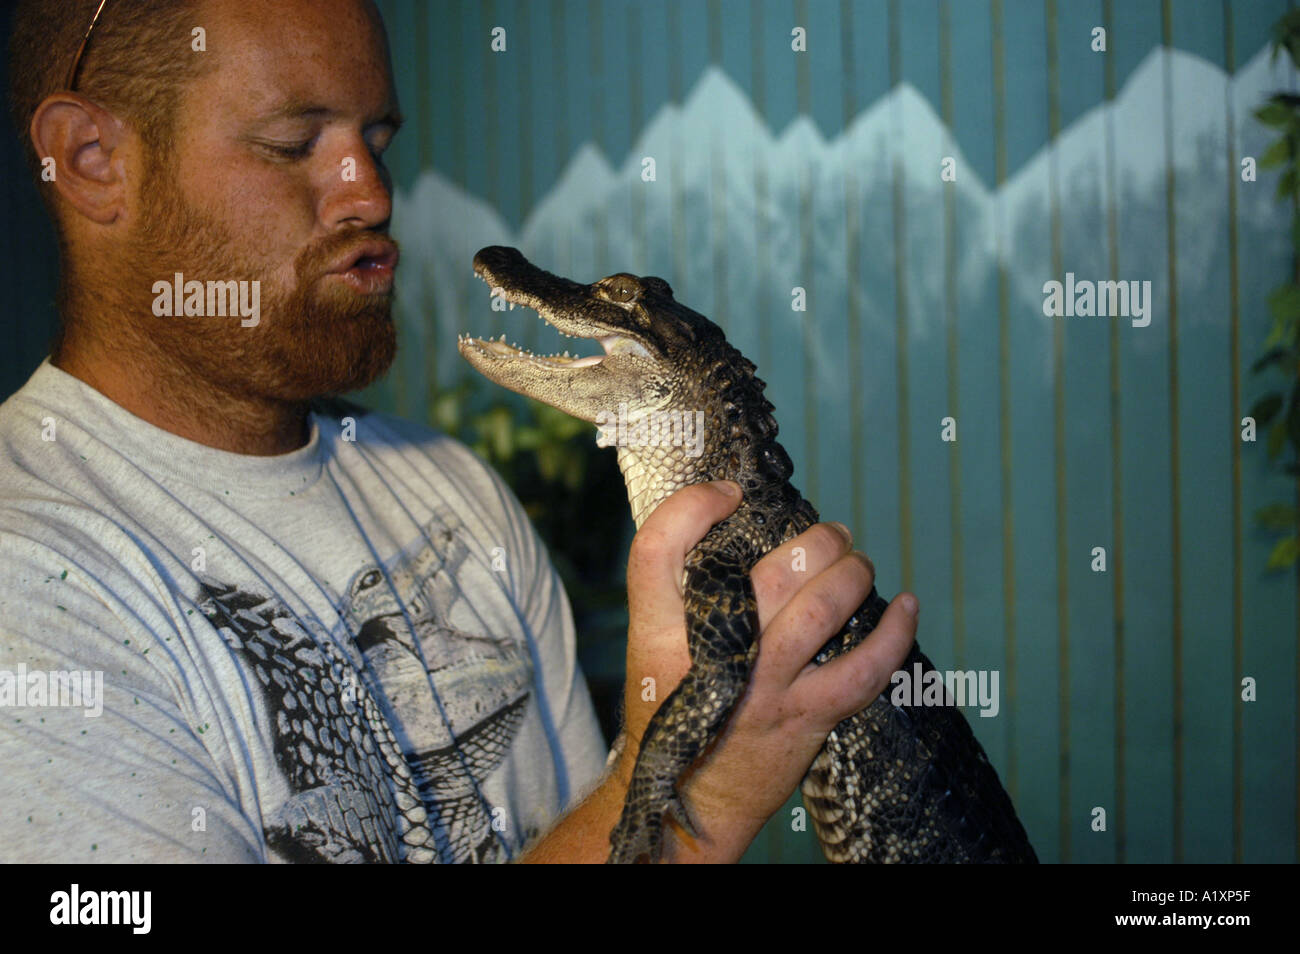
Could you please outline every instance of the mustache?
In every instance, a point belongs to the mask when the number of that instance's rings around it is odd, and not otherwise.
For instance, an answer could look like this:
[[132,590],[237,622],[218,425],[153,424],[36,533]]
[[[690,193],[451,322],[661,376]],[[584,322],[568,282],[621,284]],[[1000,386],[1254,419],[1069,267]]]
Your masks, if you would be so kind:
[[331,233],[303,249],[295,260],[294,267],[295,275],[300,283],[320,277],[341,257],[349,251],[359,252],[363,246],[375,242],[381,242],[396,250],[400,247],[386,232],[368,229],[351,228],[346,230]]

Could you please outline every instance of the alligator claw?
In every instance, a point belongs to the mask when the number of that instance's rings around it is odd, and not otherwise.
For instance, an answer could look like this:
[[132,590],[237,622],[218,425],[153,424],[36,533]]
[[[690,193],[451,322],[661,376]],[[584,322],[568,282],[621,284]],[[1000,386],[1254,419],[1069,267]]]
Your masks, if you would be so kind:
[[668,796],[665,807],[665,813],[693,839],[699,839],[699,833],[690,818],[684,803],[679,794],[674,789]]
[[661,816],[646,815],[638,820],[630,818],[626,812],[611,834],[612,850],[607,863],[614,864],[635,864],[644,858],[653,863],[661,858],[663,845],[663,824]]
[[634,779],[623,815],[611,835],[612,852],[609,859],[609,863],[635,863],[646,857],[651,862],[657,862],[663,854],[664,828],[664,817],[670,818],[692,838],[699,838],[698,831],[689,814],[681,797],[671,783],[662,792],[651,794]]

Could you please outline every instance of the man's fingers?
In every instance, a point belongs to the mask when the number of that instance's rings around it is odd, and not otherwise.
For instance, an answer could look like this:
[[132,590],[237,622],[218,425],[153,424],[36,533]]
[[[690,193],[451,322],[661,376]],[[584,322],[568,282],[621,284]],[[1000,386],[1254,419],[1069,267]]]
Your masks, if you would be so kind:
[[850,551],[851,535],[843,524],[819,523],[766,554],[760,559],[751,572],[759,615],[759,627],[761,633],[801,587]]
[[810,580],[794,595],[763,632],[755,677],[770,685],[787,686],[792,683],[820,648],[840,630],[869,594],[874,581],[874,571],[865,555],[853,550]]
[[918,605],[912,593],[901,593],[891,602],[878,625],[858,647],[805,674],[797,687],[800,693],[808,693],[809,700],[817,700],[830,718],[829,727],[866,707],[888,686],[892,675],[902,666],[915,639],[917,628],[917,613],[907,608],[906,600],[910,599],[914,607]]
[[654,630],[670,627],[680,628],[683,623],[681,591],[685,556],[708,532],[712,527],[735,511],[741,500],[740,486],[728,480],[688,486],[666,498],[643,524],[632,542],[628,563],[628,588],[631,617],[638,620],[638,625]]

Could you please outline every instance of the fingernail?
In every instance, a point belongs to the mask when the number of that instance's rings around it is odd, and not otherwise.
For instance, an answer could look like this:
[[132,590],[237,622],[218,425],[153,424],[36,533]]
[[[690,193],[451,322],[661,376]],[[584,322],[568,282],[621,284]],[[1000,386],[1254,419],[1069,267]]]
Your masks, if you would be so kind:
[[852,537],[850,530],[845,524],[837,521],[832,521],[831,526],[835,527],[844,537],[847,541],[851,541]]
[[720,492],[730,497],[739,497],[741,494],[741,487],[737,482],[728,480],[712,481],[714,487]]
[[916,599],[911,594],[907,594],[902,597],[902,605],[909,615],[915,616],[919,613]]

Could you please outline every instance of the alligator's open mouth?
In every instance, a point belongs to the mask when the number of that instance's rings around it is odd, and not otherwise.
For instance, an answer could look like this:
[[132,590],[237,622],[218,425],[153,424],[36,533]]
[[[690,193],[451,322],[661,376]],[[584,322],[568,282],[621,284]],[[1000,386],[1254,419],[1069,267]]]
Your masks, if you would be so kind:
[[606,355],[593,355],[581,357],[571,356],[568,351],[546,355],[538,354],[520,347],[516,344],[506,344],[504,334],[498,339],[483,339],[462,335],[458,337],[458,344],[463,352],[468,346],[484,357],[501,360],[525,360],[538,365],[555,368],[570,369],[585,367],[598,364],[603,361]]
[[597,298],[592,286],[581,285],[543,271],[530,263],[514,249],[490,247],[475,256],[474,271],[489,287],[492,297],[501,296],[507,303],[531,309],[565,337],[597,341],[605,353],[585,356],[572,355],[568,352],[540,355],[506,342],[504,335],[495,340],[458,335],[458,347],[463,356],[485,358],[488,366],[496,362],[528,362],[541,367],[562,370],[574,370],[600,364],[608,355],[621,354],[649,357],[649,352],[643,344],[627,334],[615,332],[613,324],[600,320],[599,313],[605,309],[611,309],[610,317],[626,320],[624,307]]

